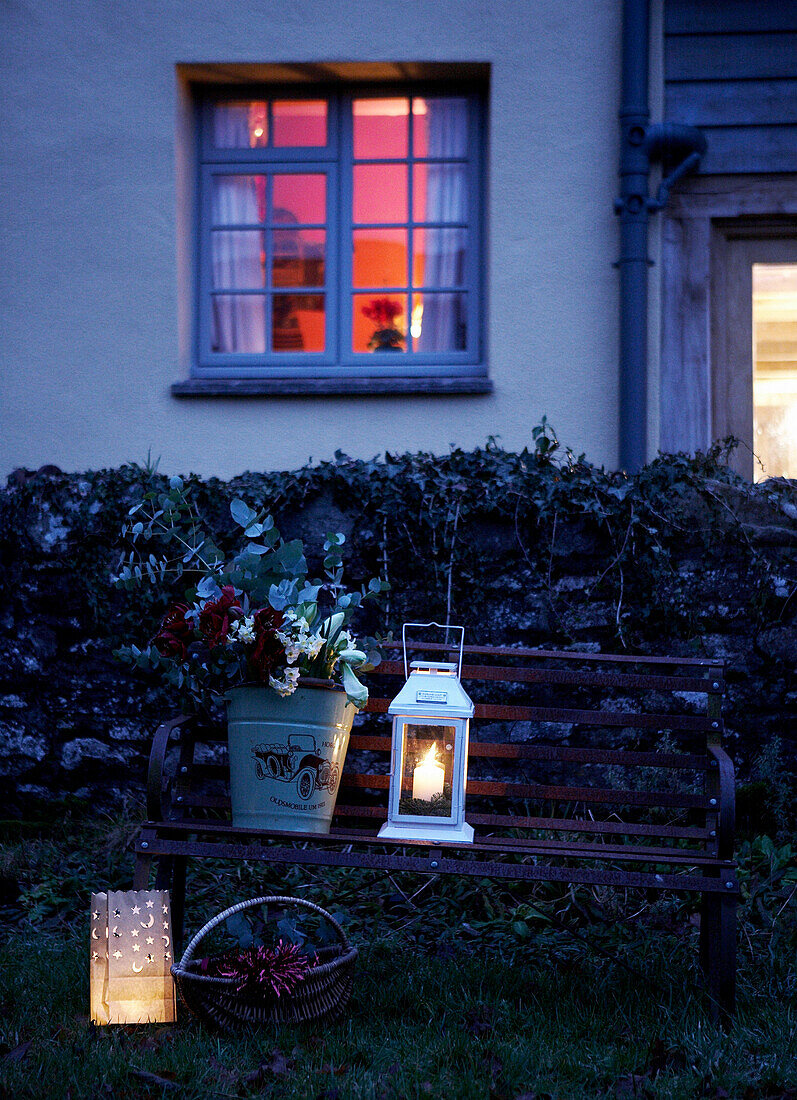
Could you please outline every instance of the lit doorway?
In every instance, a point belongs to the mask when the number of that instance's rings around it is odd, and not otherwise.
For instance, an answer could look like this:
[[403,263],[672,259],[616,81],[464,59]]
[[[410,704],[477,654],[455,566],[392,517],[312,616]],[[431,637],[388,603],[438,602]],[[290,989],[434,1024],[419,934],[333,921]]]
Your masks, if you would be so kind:
[[732,463],[739,472],[756,482],[772,477],[797,478],[797,236],[768,236],[766,227],[744,224],[722,227],[722,245],[712,251],[712,312],[711,341],[712,391],[712,435],[715,439],[733,435],[741,441]]
[[770,477],[797,478],[797,263],[754,263],[752,267],[753,437],[753,450],[756,457],[753,467],[754,480],[758,481]]

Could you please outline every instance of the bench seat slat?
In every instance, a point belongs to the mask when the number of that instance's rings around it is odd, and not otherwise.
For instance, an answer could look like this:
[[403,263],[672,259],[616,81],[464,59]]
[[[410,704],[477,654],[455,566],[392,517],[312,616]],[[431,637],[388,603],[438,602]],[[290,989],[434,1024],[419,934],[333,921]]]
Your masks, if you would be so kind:
[[[482,814],[467,812],[466,819],[471,825],[492,827],[547,830],[557,832],[594,833],[612,835],[632,835],[701,840],[708,840],[709,832],[705,829],[661,824],[625,823],[617,821],[583,820],[572,818],[527,817],[515,815]],[[230,811],[230,800],[228,796],[197,795],[187,794],[182,804],[187,809]],[[348,806],[338,805],[335,811],[335,818],[365,818],[383,821],[388,817],[384,806]],[[200,818],[185,818],[185,824],[206,824]]]
[[[441,842],[440,847],[468,852],[489,852],[516,855],[545,855],[566,858],[587,858],[695,866],[731,866],[730,861],[719,860],[704,850],[637,844],[609,844],[592,841],[581,842],[526,838],[500,838],[480,835],[471,843],[465,846],[455,842]],[[194,821],[158,823],[158,829],[166,834],[213,835],[222,838],[248,836],[252,842],[270,840],[304,843],[341,844],[355,843],[367,846],[384,846],[390,848],[420,846],[428,847],[428,841],[386,841],[371,830],[337,828],[326,834],[252,830],[240,829],[224,823]]]
[[[728,894],[724,879],[734,874],[733,865],[719,860],[707,865],[710,870],[725,871],[725,875],[700,875],[671,872],[643,872],[605,866],[585,867],[582,863],[557,865],[457,858],[446,855],[448,848],[443,848],[443,854],[436,859],[435,873],[454,873],[477,877],[490,877],[529,881],[551,881],[597,885],[616,885],[634,888]],[[428,857],[352,850],[332,851],[318,844],[319,835],[307,836],[314,846],[281,848],[277,845],[173,838],[165,834],[166,825],[156,840],[149,854],[228,859],[261,860],[266,862],[326,866],[364,867],[376,870],[401,871],[429,874],[431,870]],[[423,847],[428,847],[428,842],[421,842]],[[241,832],[230,830],[239,837]]]
[[[626,823],[618,820],[536,817],[512,815],[466,813],[466,821],[475,826],[544,830],[555,832],[591,833],[613,835],[645,836],[706,841],[711,833],[705,828],[660,824],[638,823]],[[377,806],[350,806],[338,804],[335,811],[335,818],[368,818],[383,821],[387,818],[386,808]]]

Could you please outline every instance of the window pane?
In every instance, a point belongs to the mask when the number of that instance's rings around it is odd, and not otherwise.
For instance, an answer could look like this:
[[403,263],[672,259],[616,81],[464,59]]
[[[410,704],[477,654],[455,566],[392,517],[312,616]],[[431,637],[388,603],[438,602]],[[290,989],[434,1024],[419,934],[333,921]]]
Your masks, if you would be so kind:
[[359,165],[354,167],[353,220],[358,223],[382,223],[405,222],[408,215],[407,192],[407,166],[402,164],[394,165]]
[[323,224],[326,219],[326,176],[322,174],[290,173],[292,174],[274,174],[273,179],[272,221],[277,224],[293,224],[300,223]]
[[264,221],[266,180],[265,176],[237,175],[214,175],[212,179],[211,202],[212,221],[214,225],[237,224],[256,224]]
[[466,248],[466,230],[462,228],[428,228],[413,230],[413,282],[415,286],[458,286],[464,283]]
[[753,353],[754,451],[760,462],[754,462],[754,477],[757,482],[769,477],[797,478],[797,264],[753,264]]
[[402,229],[363,229],[353,231],[353,286],[358,287],[370,287],[405,286],[407,282],[407,231]]
[[211,235],[212,273],[212,287],[222,289],[228,288],[249,289],[265,286],[265,268],[264,235],[261,231],[214,231]]
[[310,101],[297,100],[293,101],[274,101],[272,105],[273,135],[273,145],[279,147],[292,147],[325,146],[327,142],[327,102],[323,100]]
[[325,230],[279,229],[272,231],[272,282],[274,286],[285,287],[320,287],[324,285],[325,277]]
[[267,146],[268,139],[267,104],[263,101],[240,101],[216,104],[212,108],[212,140],[215,148],[255,148]]
[[325,348],[325,304],[324,295],[302,295],[274,294],[272,304],[272,350],[278,352],[323,352]]
[[463,222],[467,220],[467,177],[465,165],[453,164],[430,164],[415,164],[413,170],[413,217],[416,222]]
[[467,102],[464,98],[435,98],[414,98],[413,103],[413,134],[414,156],[419,157],[463,157],[467,155],[467,131],[468,127]]
[[353,351],[358,352],[372,351],[393,353],[405,350],[406,342],[406,296],[397,294],[378,296],[366,294],[353,295]]
[[234,296],[230,295],[213,295],[211,301],[211,350],[220,353],[263,353],[265,349],[265,307],[264,298],[259,295]]
[[353,126],[354,158],[359,159],[404,158],[408,155],[408,132],[409,100],[405,98],[387,98],[383,99],[360,99],[353,102]]
[[419,293],[413,295],[413,307],[411,324],[412,348],[414,352],[444,352],[465,350],[467,345],[466,295],[459,293]]

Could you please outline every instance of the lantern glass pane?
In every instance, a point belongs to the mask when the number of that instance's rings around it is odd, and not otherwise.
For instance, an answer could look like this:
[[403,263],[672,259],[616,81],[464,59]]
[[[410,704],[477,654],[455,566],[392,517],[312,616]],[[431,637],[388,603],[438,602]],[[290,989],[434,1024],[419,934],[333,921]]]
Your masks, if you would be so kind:
[[406,722],[403,727],[401,763],[401,789],[398,808],[398,816],[453,820],[452,789],[456,726],[427,722]]

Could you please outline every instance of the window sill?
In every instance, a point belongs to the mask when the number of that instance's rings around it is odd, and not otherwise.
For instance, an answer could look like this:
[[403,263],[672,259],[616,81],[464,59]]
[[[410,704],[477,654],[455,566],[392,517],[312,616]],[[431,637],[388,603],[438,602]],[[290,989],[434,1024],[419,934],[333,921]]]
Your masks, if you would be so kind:
[[452,377],[374,377],[306,378],[192,379],[174,383],[171,387],[172,396],[179,398],[214,397],[281,397],[338,395],[345,396],[401,396],[414,395],[433,396],[490,394],[493,389],[492,383],[485,375]]

